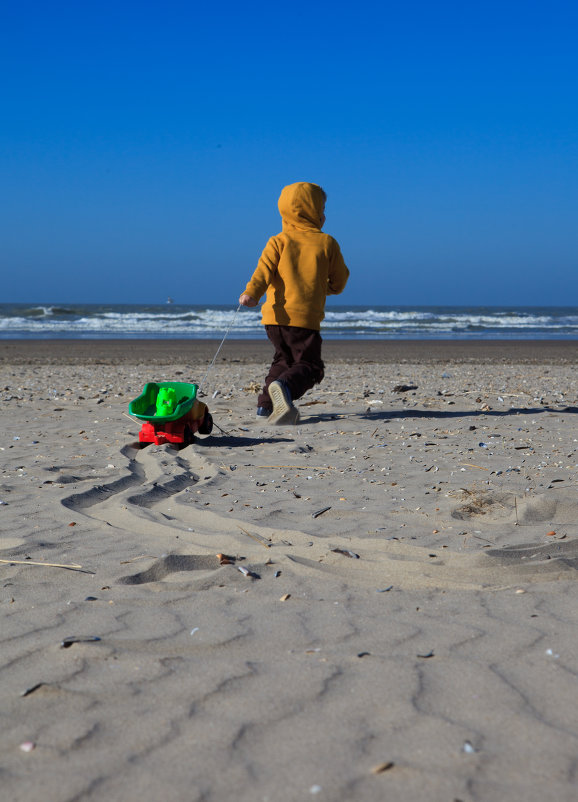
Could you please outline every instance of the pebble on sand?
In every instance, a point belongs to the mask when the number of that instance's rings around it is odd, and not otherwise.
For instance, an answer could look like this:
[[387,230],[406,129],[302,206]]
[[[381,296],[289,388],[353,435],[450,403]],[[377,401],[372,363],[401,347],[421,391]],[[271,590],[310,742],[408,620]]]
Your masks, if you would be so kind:
[[27,741],[20,744],[20,749],[25,752],[30,752],[34,750],[36,745],[35,743],[31,741]]
[[377,775],[389,770],[393,768],[395,764],[393,761],[385,761],[375,766],[371,769],[371,773]]

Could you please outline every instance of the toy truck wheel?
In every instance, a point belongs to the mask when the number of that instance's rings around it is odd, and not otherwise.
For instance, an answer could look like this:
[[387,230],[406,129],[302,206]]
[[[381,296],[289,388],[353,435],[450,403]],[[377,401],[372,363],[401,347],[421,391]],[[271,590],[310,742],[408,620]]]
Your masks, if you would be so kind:
[[213,428],[213,419],[211,414],[207,410],[198,429],[199,434],[207,435],[211,433]]

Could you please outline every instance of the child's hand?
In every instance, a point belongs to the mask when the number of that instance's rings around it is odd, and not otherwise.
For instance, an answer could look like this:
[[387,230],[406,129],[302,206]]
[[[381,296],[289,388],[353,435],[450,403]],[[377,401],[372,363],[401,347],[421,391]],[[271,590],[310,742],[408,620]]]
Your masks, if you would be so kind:
[[249,294],[243,293],[239,299],[239,304],[248,307],[254,307],[257,305],[257,301],[253,299]]

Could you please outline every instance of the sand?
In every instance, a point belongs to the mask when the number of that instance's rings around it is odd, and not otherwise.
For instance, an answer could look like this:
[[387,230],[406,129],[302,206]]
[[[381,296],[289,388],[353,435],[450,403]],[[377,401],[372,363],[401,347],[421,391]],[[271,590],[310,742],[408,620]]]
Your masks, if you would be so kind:
[[578,560],[577,343],[325,343],[326,380],[298,402],[303,419],[297,427],[271,427],[255,418],[256,393],[271,354],[266,342],[227,341],[203,388],[216,424],[213,433],[180,450],[167,445],[138,448],[139,423],[128,417],[128,404],[149,380],[201,381],[218,342],[125,342],[5,341],[0,344],[2,427],[0,441],[0,689],[0,798],[9,802],[95,800],[192,802],[331,800],[536,801],[578,798],[578,653],[576,587]]

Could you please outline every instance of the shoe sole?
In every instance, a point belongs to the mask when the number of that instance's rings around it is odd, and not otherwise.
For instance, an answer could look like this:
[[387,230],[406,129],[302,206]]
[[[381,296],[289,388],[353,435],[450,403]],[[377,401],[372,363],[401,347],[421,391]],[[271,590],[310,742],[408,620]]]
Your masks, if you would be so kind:
[[287,412],[283,413],[279,416],[275,418],[272,414],[267,420],[270,425],[294,425],[298,423],[300,419],[300,413],[295,407],[291,407]]
[[275,425],[295,425],[299,420],[300,416],[299,412],[295,406],[287,400],[284,390],[279,382],[275,381],[269,385],[268,389],[269,395],[273,403],[273,411],[269,417],[268,422]]

